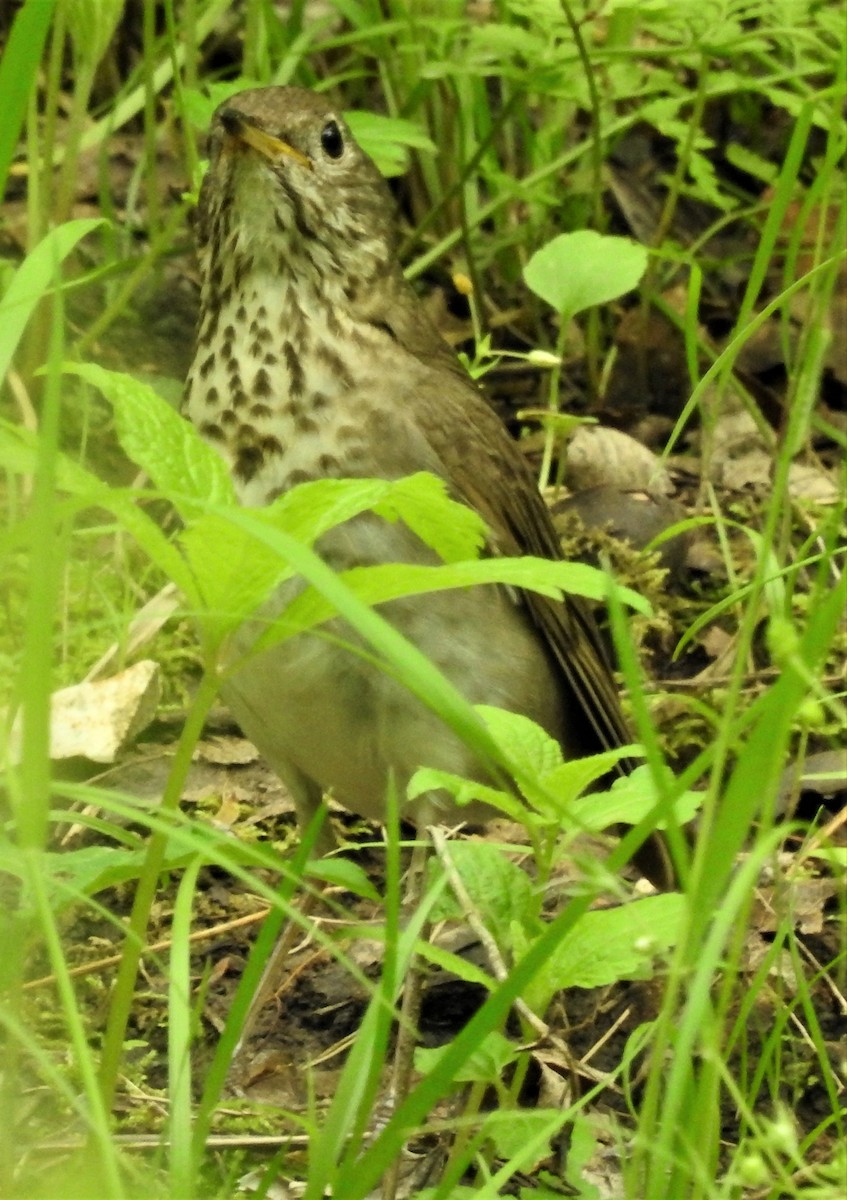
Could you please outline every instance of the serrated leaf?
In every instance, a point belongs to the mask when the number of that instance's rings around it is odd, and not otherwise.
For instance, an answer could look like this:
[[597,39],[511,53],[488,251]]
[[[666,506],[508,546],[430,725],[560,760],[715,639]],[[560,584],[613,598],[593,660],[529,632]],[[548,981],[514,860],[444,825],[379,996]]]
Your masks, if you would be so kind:
[[[438,551],[445,554],[470,554],[477,548],[482,524],[471,510],[448,499],[440,479],[424,473],[401,480],[361,479],[321,480],[298,485],[266,508],[249,510],[251,522],[282,531],[309,547],[329,530],[370,510],[389,520],[401,519]],[[215,620],[208,630],[218,636],[258,610],[276,586],[291,574],[287,562],[239,523],[232,522],[225,511],[198,517],[181,536],[181,542],[210,616]],[[316,616],[307,605],[288,608],[276,631],[289,637]],[[335,610],[326,602],[319,604],[321,621],[332,617]],[[396,585],[398,568],[388,567]],[[270,643],[267,637],[256,648]]]
[[624,746],[607,751],[562,763],[539,781],[544,790],[541,811],[555,822],[567,821],[575,824],[576,828],[600,829],[608,827],[609,822],[603,825],[591,824],[580,825],[585,809],[576,800],[586,788],[612,771],[618,762],[640,752],[640,748],[636,746]]
[[483,1122],[484,1135],[492,1143],[497,1157],[530,1170],[552,1154],[551,1140],[565,1122],[567,1114],[560,1110],[542,1109],[488,1112]]
[[[646,766],[640,766],[624,777],[616,779],[608,791],[584,796],[573,802],[570,811],[583,828],[594,831],[601,831],[617,824],[636,825],[653,810],[658,800],[658,792],[650,769]],[[705,794],[701,792],[687,791],[674,802],[675,820],[682,826],[692,819],[702,805]],[[665,822],[658,822],[658,828],[665,828]]]
[[[143,848],[137,850],[121,847],[93,845],[63,852],[44,852],[41,857],[42,871],[51,900],[51,907],[58,911],[86,897],[95,895],[110,887],[138,878],[146,860],[146,852]],[[21,862],[18,852],[12,848],[6,848],[0,855],[0,870],[26,880],[27,870]],[[194,852],[174,843],[169,845],[162,869],[167,870],[183,866],[193,858]]]
[[477,710],[482,716],[492,735],[508,756],[512,763],[534,776],[546,775],[562,764],[562,752],[559,743],[536,723],[526,716],[492,706],[476,705]]
[[446,562],[477,557],[485,538],[485,524],[473,510],[449,497],[444,482],[427,471],[397,480],[370,479],[328,479],[301,484],[277,499],[268,511],[277,527],[310,544],[329,529],[365,511],[372,510],[388,521],[401,520]]
[[521,28],[515,22],[501,23],[486,20],[482,23],[471,27],[469,41],[469,54],[475,62],[493,61],[499,65],[520,55],[532,64],[539,61],[547,47],[544,39],[526,29]]
[[[386,564],[352,569],[340,574],[340,578],[357,597],[371,606],[407,596],[430,593],[479,584],[499,583],[535,591],[558,601],[567,592],[600,600],[608,589],[608,577],[602,572],[585,564],[525,557],[485,559],[434,566],[402,564]],[[332,607],[311,587],[297,597],[280,617],[278,636],[271,628],[263,642],[263,649],[289,635],[292,627],[307,630],[333,617]],[[639,612],[649,611],[649,604],[630,588],[618,588],[618,597]]]
[[412,776],[407,786],[407,797],[413,800],[426,793],[442,789],[448,792],[455,803],[460,807],[476,802],[484,803],[501,812],[510,819],[520,821],[525,816],[523,806],[513,796],[497,788],[444,771],[433,768],[420,768]]
[[[500,1081],[506,1068],[516,1061],[520,1052],[514,1044],[496,1030],[488,1034],[474,1051],[462,1064],[453,1077],[457,1083],[494,1083]],[[447,1045],[433,1048],[418,1048],[415,1052],[415,1069],[422,1073],[429,1074],[437,1068],[440,1060],[448,1050]]]
[[495,803],[502,794],[499,790],[489,786],[446,771],[434,768],[419,768],[412,776],[407,786],[407,797],[413,800],[428,792],[443,789],[449,791],[452,798],[458,799],[459,803],[466,804],[476,800]]
[[389,480],[365,478],[361,479],[323,479],[299,484],[279,497],[266,509],[254,510],[260,518],[275,528],[281,529],[303,543],[311,546],[325,532],[363,512],[371,510],[388,496],[393,485]]
[[281,557],[222,515],[209,514],[198,518],[180,536],[179,540],[202,601],[201,622],[208,636],[216,643],[250,616],[267,600],[273,588],[292,572]]
[[654,958],[674,945],[681,934],[686,916],[687,898],[676,893],[649,897],[614,909],[587,912],[574,927],[533,980],[524,997],[536,1013],[545,1012],[554,994],[568,987],[588,988],[606,986],[623,979],[642,978],[651,974]]
[[236,499],[229,471],[220,455],[203,441],[195,429],[150,387],[127,374],[108,370],[92,363],[80,364],[66,363],[63,369],[84,379],[100,390],[113,406],[119,442],[129,457],[146,472],[156,487],[188,516],[195,506],[183,502],[194,500],[200,503],[234,504]]
[[485,523],[479,515],[467,506],[450,498],[444,481],[428,472],[418,473],[393,482],[385,500],[375,506],[375,511],[389,519],[400,519],[446,563],[477,558],[484,544],[487,531]]
[[[393,671],[401,676],[411,692],[441,714],[444,719],[483,761],[496,761],[499,752],[481,720],[462,694],[441,673],[414,644],[408,641],[380,614],[361,602],[338,576],[308,547],[299,544],[291,536],[262,524],[247,510],[232,509],[230,518],[297,566],[298,572],[310,581],[320,593],[329,599],[331,605],[370,646],[374,647]],[[287,632],[283,618],[281,638]]]
[[[485,842],[451,842],[447,848],[452,864],[459,875],[473,905],[493,934],[501,950],[511,950],[511,931],[513,924],[535,933],[537,907],[530,882],[526,874],[497,848]],[[461,906],[446,888],[433,907],[433,920],[453,918],[460,919],[463,915]]]
[[538,295],[568,319],[587,308],[615,299],[636,287],[646,268],[648,255],[645,247],[628,239],[602,235],[590,229],[558,236],[534,253],[524,268],[524,281]]
[[[287,562],[264,542],[228,518],[225,512],[208,514],[195,520],[180,538],[212,623],[206,627],[215,639],[253,615],[268,600],[272,590],[293,573]],[[383,480],[330,480],[303,483],[281,496],[270,507],[250,510],[251,519],[259,524],[283,531],[310,547],[327,531],[373,507],[384,496],[391,485]],[[327,605],[327,616],[333,615],[331,606]]]

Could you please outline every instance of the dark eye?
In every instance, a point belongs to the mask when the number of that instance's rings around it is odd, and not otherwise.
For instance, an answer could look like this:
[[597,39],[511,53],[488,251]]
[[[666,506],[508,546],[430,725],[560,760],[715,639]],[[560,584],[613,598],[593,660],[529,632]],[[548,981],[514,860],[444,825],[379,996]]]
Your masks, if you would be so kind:
[[341,131],[338,125],[334,120],[330,120],[323,128],[321,132],[321,144],[323,149],[327,156],[333,159],[340,158],[344,150],[344,143]]

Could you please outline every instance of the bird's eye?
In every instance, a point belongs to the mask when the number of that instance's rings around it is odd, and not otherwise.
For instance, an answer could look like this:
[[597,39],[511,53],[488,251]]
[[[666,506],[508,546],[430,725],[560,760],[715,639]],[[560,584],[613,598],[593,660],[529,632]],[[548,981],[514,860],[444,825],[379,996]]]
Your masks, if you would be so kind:
[[321,132],[321,144],[324,151],[327,156],[333,159],[340,158],[344,150],[344,143],[341,131],[338,125],[334,120],[330,120],[323,128]]

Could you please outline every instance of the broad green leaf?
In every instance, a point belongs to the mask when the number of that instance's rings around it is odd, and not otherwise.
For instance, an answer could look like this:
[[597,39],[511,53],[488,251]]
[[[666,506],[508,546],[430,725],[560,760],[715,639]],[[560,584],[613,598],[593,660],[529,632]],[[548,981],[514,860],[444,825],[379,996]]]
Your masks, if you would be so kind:
[[[386,564],[352,569],[338,576],[359,599],[372,606],[403,597],[486,583],[500,583],[537,592],[558,601],[566,592],[602,600],[608,587],[608,578],[603,572],[581,563],[559,562],[530,557],[517,558],[496,558],[433,566],[402,564]],[[271,629],[263,641],[264,648],[289,635],[293,629],[304,629],[319,625],[334,615],[331,606],[312,589],[308,589],[291,603],[281,615],[277,629]],[[639,612],[649,611],[649,604],[631,589],[619,588],[620,598]]]
[[[432,768],[420,768],[406,787],[411,800],[429,791],[446,790],[460,807],[477,801],[486,804],[514,820],[524,823],[531,818],[535,823],[599,832],[619,823],[636,824],[656,803],[655,789],[646,790],[643,782],[627,791],[627,779],[615,780],[612,796],[599,792],[577,800],[586,787],[609,773],[621,759],[640,752],[639,746],[627,746],[559,764],[546,772],[543,765],[561,757],[560,746],[544,730],[522,715],[480,705],[476,707],[512,767],[530,810],[510,793],[476,781]],[[675,809],[679,822],[689,819],[699,802],[699,793],[686,793],[693,803],[686,799]],[[492,711],[498,713],[497,726],[489,720]],[[642,781],[647,768],[635,773]]]
[[577,806],[577,799],[586,788],[612,771],[620,760],[642,752],[638,746],[625,746],[563,763],[545,776],[540,782],[544,792],[542,811],[555,821],[566,821],[574,824],[576,828],[605,829],[609,823],[598,825],[593,822],[585,825],[579,824],[584,809]]
[[433,154],[437,152],[435,145],[419,125],[403,118],[390,117],[366,111],[347,111],[343,114],[354,137],[363,149],[373,160],[382,175],[390,177],[402,174],[408,167],[410,147]]
[[286,532],[304,544],[311,545],[325,532],[363,512],[371,510],[388,496],[393,485],[387,480],[365,478],[361,479],[325,479],[299,484],[276,499],[268,508],[250,510],[261,519]]
[[493,736],[512,762],[535,777],[547,774],[562,763],[562,753],[559,744],[537,724],[526,716],[488,705],[478,705],[477,708]]
[[[516,1061],[520,1053],[519,1049],[503,1035],[496,1031],[491,1031],[474,1052],[464,1063],[454,1077],[457,1083],[470,1083],[474,1082],[493,1083],[500,1081],[506,1068]],[[444,1055],[446,1046],[430,1048],[419,1047],[415,1052],[415,1069],[427,1075],[437,1068],[439,1061]]]
[[[293,573],[288,563],[263,541],[253,536],[224,511],[200,516],[181,536],[181,542],[206,608],[207,631],[215,640],[257,612],[269,598],[273,589]],[[251,520],[264,526],[282,530],[304,545],[311,546],[326,531],[372,508],[387,496],[393,484],[382,480],[341,480],[329,479],[305,483],[284,494],[269,507],[249,510]]]
[[159,569],[179,588],[189,605],[197,605],[198,599],[192,576],[183,557],[173,542],[164,534],[159,526],[138,504],[138,496],[134,491],[108,488],[104,485],[99,497],[91,497],[89,502],[110,511]]
[[219,454],[204,442],[191,424],[183,418],[149,386],[124,373],[108,370],[97,365],[66,363],[63,370],[81,377],[100,390],[113,406],[118,436],[122,447],[131,460],[144,470],[158,489],[168,496],[178,508],[184,500],[215,504],[235,503],[235,495],[229,471]]
[[479,986],[489,991],[494,990],[496,984],[494,979],[474,963],[459,954],[454,954],[431,943],[420,943],[419,952],[426,961],[470,984]]
[[[256,514],[245,509],[233,508],[228,511],[230,519],[271,548],[287,561],[328,600],[330,611],[336,610],[368,644],[376,649],[392,671],[401,676],[409,690],[442,717],[478,756],[483,763],[497,763],[501,754],[477,713],[461,693],[414,644],[407,639],[379,613],[361,601],[315,552],[282,531],[256,520]],[[290,627],[284,629],[280,637],[290,632]]]
[[[615,781],[614,788],[621,786],[616,803],[609,801],[604,792],[577,800],[587,786],[610,773],[621,759],[640,753],[640,746],[626,746],[563,763],[560,745],[538,725],[525,716],[489,706],[476,705],[478,711],[513,769],[522,793],[541,824],[567,825],[578,830],[600,831],[620,822],[635,824],[657,803],[655,789],[644,792],[645,783],[627,793],[624,789],[627,780]],[[430,790],[446,789],[459,806],[478,801],[488,804],[515,820],[525,823],[530,814],[514,796],[499,789],[431,768],[424,768],[415,773],[407,788],[410,800]],[[645,771],[636,773],[639,780],[650,774]]]
[[841,871],[847,871],[847,847],[841,846],[831,846],[808,849],[803,851],[805,856],[820,860]]
[[180,536],[179,541],[202,602],[201,622],[207,635],[216,643],[257,611],[273,590],[292,571],[280,556],[222,515],[212,513],[197,518]]
[[[450,842],[447,848],[452,864],[459,875],[474,907],[479,913],[486,927],[490,929],[501,949],[508,950],[511,946],[510,934],[513,923],[534,933],[537,907],[529,877],[496,847],[481,841]],[[442,894],[433,909],[433,919],[461,919],[463,915],[461,907],[448,888]]]
[[311,860],[308,865],[308,876],[326,883],[377,903],[381,903],[381,897],[362,868],[357,864],[346,858],[336,857],[325,857],[318,860]]
[[686,916],[687,901],[684,896],[675,893],[649,897],[612,909],[588,912],[581,918],[533,980],[525,997],[533,1010],[543,1015],[555,993],[569,987],[589,988],[607,986],[623,979],[650,977],[655,957],[673,946],[681,934]]
[[566,1111],[540,1108],[531,1110],[498,1111],[486,1113],[483,1126],[486,1137],[493,1144],[496,1156],[524,1169],[535,1169],[541,1161],[548,1158],[552,1152],[551,1141],[567,1119]]
[[508,793],[491,786],[445,771],[425,767],[419,769],[414,773],[407,786],[407,796],[411,801],[430,791],[446,790],[459,807],[476,802],[484,803],[501,812],[512,820],[521,821],[525,815],[525,810],[522,804]]
[[602,1200],[601,1193],[597,1186],[584,1178],[584,1170],[597,1152],[597,1137],[591,1122],[584,1112],[578,1112],[575,1116],[571,1127],[565,1170],[565,1178],[570,1187],[574,1200]]
[[202,91],[195,89],[184,89],[182,93],[183,114],[196,129],[206,132],[210,126],[213,114],[217,107],[241,91],[263,86],[262,82],[245,77],[240,77],[236,79],[223,82],[215,82],[205,81]]
[[[108,888],[138,878],[145,861],[146,853],[144,849],[134,850],[121,847],[93,845],[59,853],[45,852],[42,857],[43,872],[53,907],[58,910],[85,897],[94,895]],[[27,871],[14,848],[7,847],[0,854],[0,870],[25,880]],[[174,869],[184,865],[195,855],[174,843],[168,850],[162,870]]]
[[266,511],[274,525],[310,545],[329,529],[365,511],[372,510],[388,521],[401,520],[446,562],[477,557],[484,541],[485,527],[480,517],[466,506],[451,499],[442,480],[427,472],[421,472],[393,481],[370,478],[320,480],[299,485],[280,497]]
[[[570,805],[570,812],[582,828],[595,831],[601,831],[619,823],[636,825],[655,808],[659,797],[651,771],[647,766],[640,766],[624,777],[616,779],[608,791],[580,797]],[[702,805],[704,796],[702,792],[687,791],[674,802],[675,820],[683,825],[691,820]],[[659,827],[664,828],[664,822],[659,822]],[[626,753],[632,756],[632,747]]]
[[513,20],[508,23],[499,23],[493,20],[487,20],[471,26],[469,33],[469,51],[476,62],[491,62],[497,64],[498,74],[503,62],[520,56],[530,63],[541,61],[548,47],[543,37],[527,29],[523,29]]
[[450,498],[443,480],[427,472],[420,472],[391,483],[385,501],[375,505],[375,511],[388,519],[400,519],[447,564],[478,557],[485,541],[486,527],[481,517],[467,506]]
[[[251,522],[283,531],[304,545],[311,546],[327,531],[369,510],[390,521],[401,519],[442,556],[471,555],[479,549],[483,526],[474,512],[449,498],[441,481],[425,472],[396,482],[377,479],[329,479],[300,484],[266,508],[248,510]],[[180,539],[208,610],[222,632],[259,610],[274,588],[292,572],[286,561],[223,512],[207,514],[195,520]],[[285,624],[278,627],[279,635],[296,633],[309,618],[309,606],[285,612]],[[329,604],[321,605],[322,620],[335,615]],[[388,567],[389,575],[402,568]]]
[[71,220],[50,231],[30,253],[17,269],[0,303],[0,381],[5,377],[23,331],[36,305],[57,282],[58,267],[82,238],[105,223],[101,218]]
[[636,287],[646,268],[648,254],[644,247],[628,239],[602,235],[590,229],[558,236],[534,253],[524,268],[524,279],[529,288],[568,319],[587,308],[615,299]]

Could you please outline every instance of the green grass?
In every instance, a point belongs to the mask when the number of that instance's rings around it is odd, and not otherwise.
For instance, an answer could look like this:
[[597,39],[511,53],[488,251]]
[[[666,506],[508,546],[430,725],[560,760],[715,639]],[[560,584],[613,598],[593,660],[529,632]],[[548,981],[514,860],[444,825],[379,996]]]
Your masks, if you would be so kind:
[[[283,18],[262,0],[146,3],[137,28],[118,3],[26,0],[13,21],[0,68],[0,180],[26,189],[14,222],[21,256],[4,265],[0,306],[0,462],[5,470],[0,538],[0,649],[9,713],[20,710],[21,755],[7,756],[0,856],[2,887],[0,1194],[11,1197],[228,1197],[258,1161],[266,1190],[276,1169],[304,1183],[306,1200],[365,1198],[439,1101],[452,1095],[450,1152],[429,1197],[496,1196],[566,1131],[571,1153],[539,1194],[597,1195],[581,1164],[591,1154],[606,1089],[621,1089],[630,1111],[614,1118],[626,1198],[839,1197],[845,1138],[843,1088],[821,995],[845,993],[845,960],[815,962],[790,906],[779,913],[758,967],[748,963],[761,872],[811,873],[816,847],[776,860],[788,830],[775,819],[781,771],[806,747],[837,741],[845,717],[836,661],[843,650],[843,506],[803,507],[791,493],[791,468],[831,426],[819,409],[832,335],[828,317],[844,266],[844,69],[840,5],[737,4],[585,7],[564,3],[494,3],[488,20],[466,18],[463,4],[336,3],[318,18],[296,1]],[[290,566],[313,584],[297,618],[306,625],[335,610],[467,739],[542,806],[551,795],[574,822],[570,785],[517,730],[487,726],[371,607],[377,599],[425,585],[410,573],[344,584],[309,549],[325,521],[373,504],[433,514],[425,533],[449,561],[425,586],[468,583],[480,569],[448,503],[427,492],[381,489],[311,497],[265,517],[232,509],[223,479],[163,410],[159,426],[141,385],[67,362],[93,362],[147,287],[181,254],[202,151],[203,89],[240,80],[304,84],[333,92],[346,110],[376,110],[406,123],[392,127],[409,276],[423,284],[459,271],[471,279],[477,345],[552,352],[565,345],[552,308],[522,282],[531,255],[564,232],[615,233],[606,180],[612,154],[639,128],[667,140],[663,201],[644,239],[652,253],[635,297],[665,312],[682,332],[692,388],[665,447],[668,454],[698,421],[707,437],[729,403],[745,405],[769,440],[774,462],[771,486],[745,529],[701,481],[730,571],[726,587],[709,592],[682,642],[720,620],[737,646],[724,690],[697,698],[710,723],[702,749],[673,777],[653,721],[652,698],[630,638],[623,593],[611,594],[611,622],[636,728],[654,783],[626,814],[638,827],[548,920],[523,895],[525,877],[505,858],[495,904],[484,891],[482,858],[466,869],[473,904],[494,932],[506,977],[486,979],[487,1001],[443,1054],[421,1061],[421,1079],[374,1139],[369,1137],[398,989],[426,913],[450,892],[437,872],[411,926],[402,923],[398,831],[389,829],[381,896],[386,954],[380,980],[369,982],[335,941],[319,934],[371,998],[330,1104],[280,1116],[276,1128],[309,1136],[265,1158],[210,1150],[227,1068],[265,958],[296,897],[320,881],[307,873],[308,839],[291,857],[232,837],[179,811],[192,753],[215,696],[221,639]],[[518,1103],[532,1031],[502,1043],[506,1017],[518,997],[550,1020],[551,962],[566,983],[588,986],[572,961],[581,937],[608,946],[610,930],[592,935],[586,912],[660,812],[670,817],[692,787],[702,788],[696,841],[690,856],[676,838],[684,882],[670,938],[661,945],[657,1017],[632,1036],[610,1076],[558,1106],[527,1112]],[[124,629],[140,596],[170,577],[183,587],[183,616],[200,623],[191,699],[161,803],[53,776],[48,753],[49,693],[79,678]],[[189,944],[203,866],[210,863],[269,904],[272,916],[257,940],[211,1057],[199,1065],[200,1015]],[[167,1140],[160,1151],[130,1152],[114,1135],[127,1126],[114,1107],[137,1069],[128,1032],[141,1005],[138,974],[158,897],[174,906],[165,971],[166,1105],[147,1126]],[[784,420],[775,430],[733,368],[756,331],[775,320],[784,336]],[[106,1008],[72,972],[74,931],[83,918],[120,931],[124,947]],[[592,411],[614,355],[615,306],[583,314],[585,409]],[[731,265],[742,279],[720,348],[702,330],[700,308]],[[201,548],[210,528],[255,566],[227,596]],[[678,211],[692,199],[712,207],[712,227],[691,244],[676,239]],[[121,132],[135,138],[125,209],[107,156]],[[555,866],[548,826],[529,817],[539,878]],[[327,868],[349,893],[374,898],[373,885],[353,863]],[[83,164],[93,163],[98,221],[74,208]],[[801,1128],[790,1112],[810,1085],[820,1092],[818,1125]],[[707,236],[735,227],[740,263],[717,257]],[[78,819],[100,846],[62,850],[59,838]],[[749,665],[762,651],[779,672],[751,695]],[[151,480],[140,489],[113,457],[117,441]],[[490,318],[513,305],[522,309],[507,333]],[[51,973],[51,991],[26,989],[27,978]],[[61,1137],[78,1148],[47,1155],[42,1144]],[[844,884],[843,849],[824,868]],[[633,970],[613,958],[604,985]],[[732,121],[731,137],[716,134],[715,112]],[[558,371],[543,398],[560,406]],[[362,124],[362,138],[385,136],[386,127]],[[184,181],[183,200],[169,198],[171,180]],[[630,946],[642,937],[633,903]],[[174,511],[189,531],[174,537]],[[537,587],[556,582],[535,567]]]

